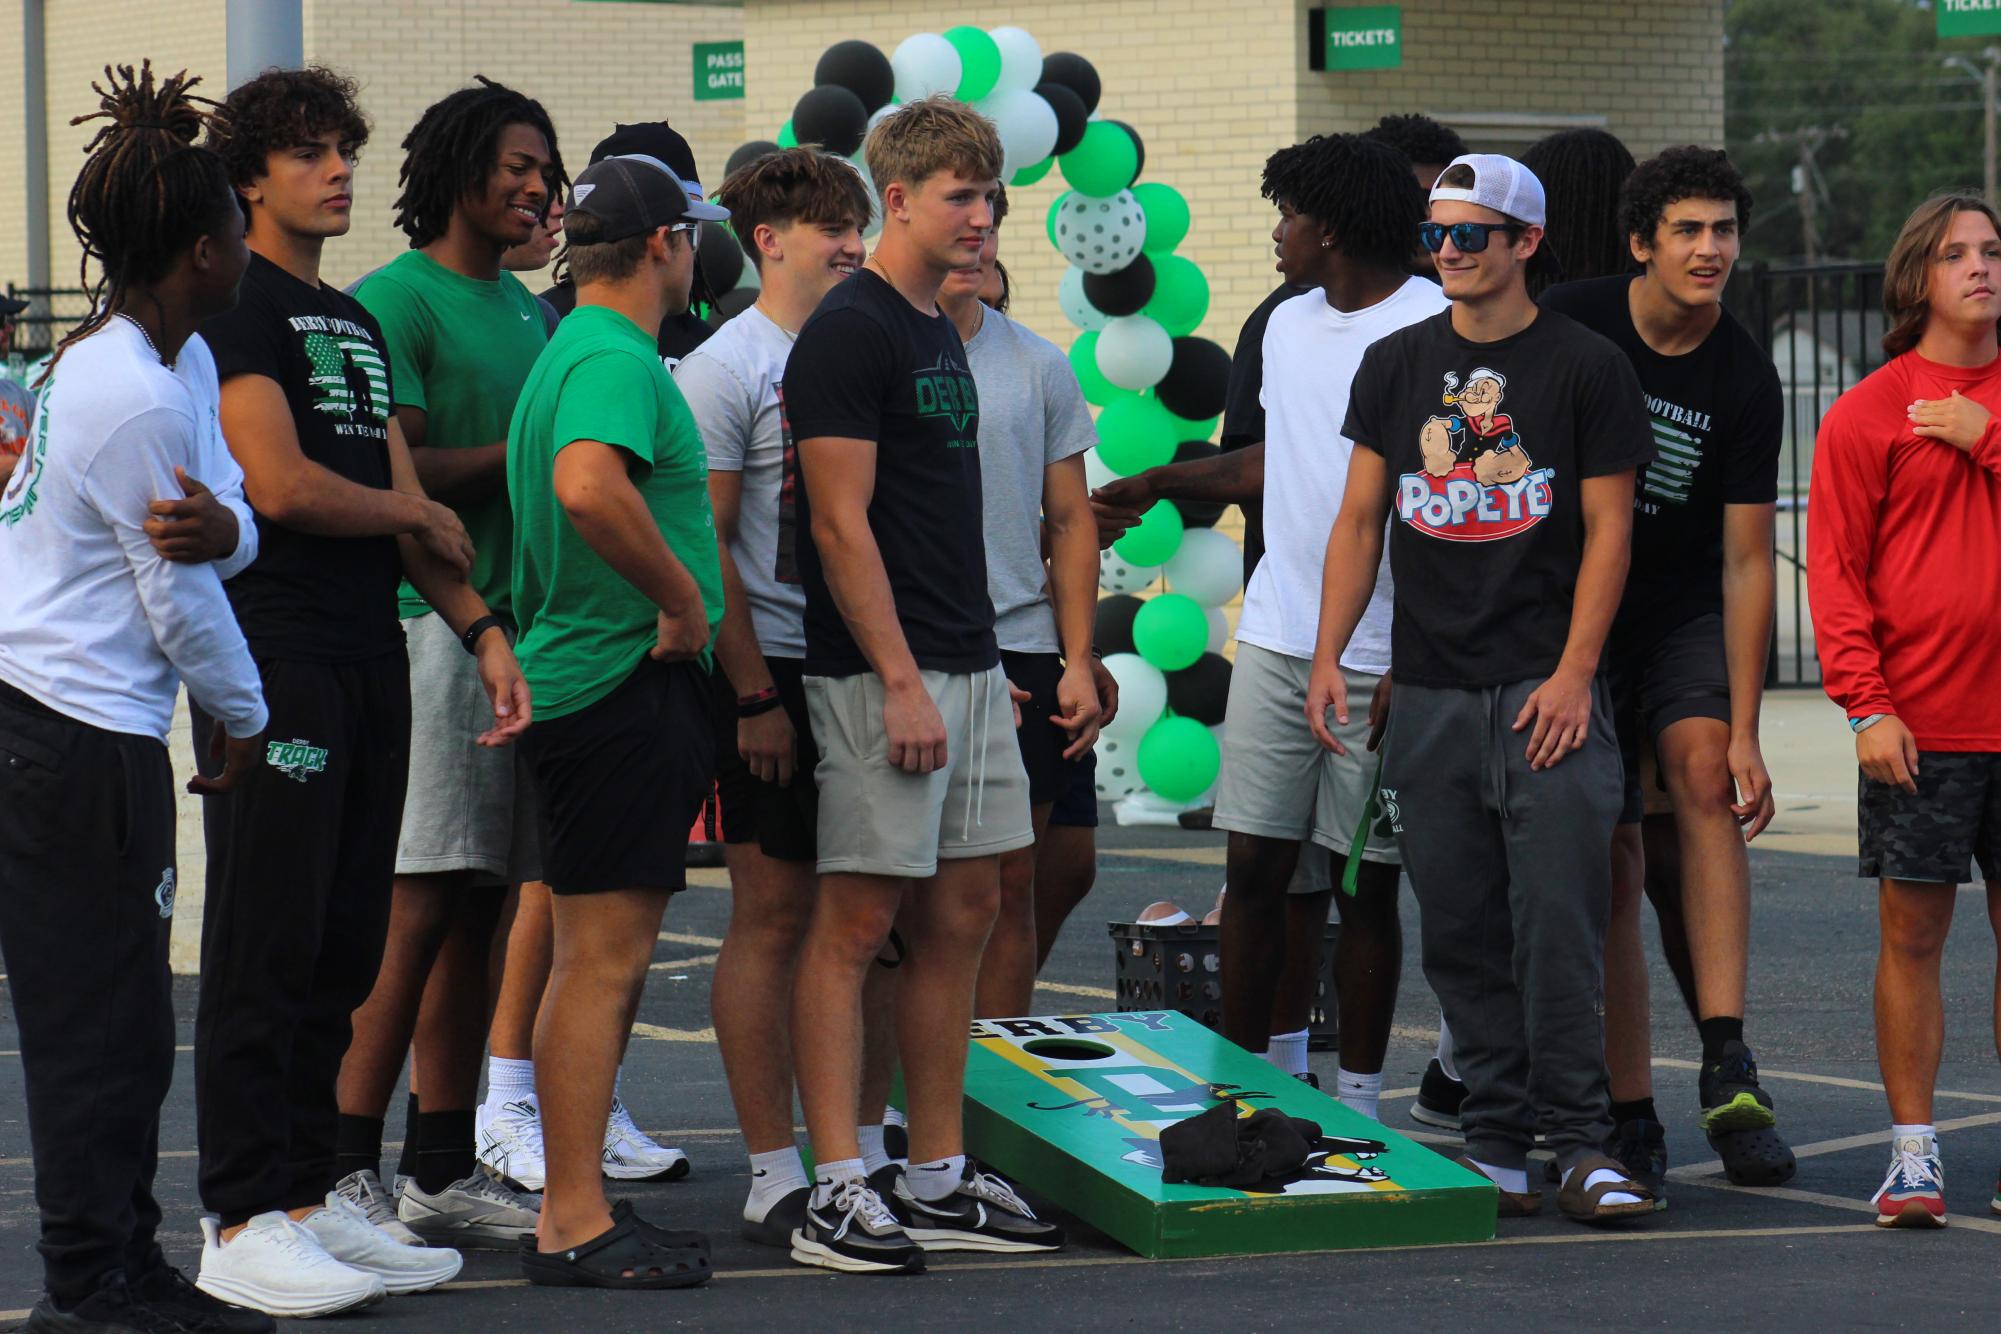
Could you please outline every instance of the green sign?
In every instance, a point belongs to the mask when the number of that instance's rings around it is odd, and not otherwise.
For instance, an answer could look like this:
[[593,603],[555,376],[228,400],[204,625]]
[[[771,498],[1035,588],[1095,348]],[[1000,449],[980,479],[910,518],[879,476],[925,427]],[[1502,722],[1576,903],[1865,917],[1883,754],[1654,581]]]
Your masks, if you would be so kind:
[[2001,35],[2001,0],[1935,0],[1938,35],[1943,37]]
[[745,96],[744,70],[745,66],[744,42],[736,41],[693,43],[693,96],[696,101],[740,99]]
[[[1309,68],[1319,71],[1376,70],[1402,67],[1401,10],[1397,5],[1374,6],[1317,9],[1309,12]],[[1971,0],[1982,3],[2001,3],[2001,0]]]

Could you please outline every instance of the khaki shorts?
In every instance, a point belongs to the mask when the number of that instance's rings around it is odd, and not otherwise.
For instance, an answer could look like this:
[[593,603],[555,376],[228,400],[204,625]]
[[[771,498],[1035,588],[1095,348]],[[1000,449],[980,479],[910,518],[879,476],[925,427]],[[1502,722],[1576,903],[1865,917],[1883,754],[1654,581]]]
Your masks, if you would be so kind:
[[927,774],[912,774],[891,766],[882,720],[884,689],[873,672],[843,677],[805,676],[804,687],[819,759],[813,778],[819,790],[816,871],[921,878],[935,875],[938,861],[994,855],[1033,844],[1027,777],[1016,738],[1006,678],[998,665],[983,672],[962,675],[923,670],[921,680],[937,705],[947,732],[947,764]]
[[[1322,748],[1309,730],[1304,712],[1311,662],[1240,642],[1229,688],[1222,765],[1213,821],[1215,827],[1269,838],[1307,840],[1342,856],[1348,855],[1375,788],[1378,755],[1367,750],[1369,701],[1381,677],[1345,670],[1351,722],[1345,728],[1329,718],[1330,727],[1349,752],[1339,756]],[[1397,866],[1402,862],[1392,834],[1372,819],[1361,851],[1362,860]],[[1306,892],[1295,881],[1294,892]]]
[[494,748],[478,746],[475,738],[492,727],[492,708],[479,679],[476,662],[440,616],[433,614],[404,620],[410,665],[412,720],[409,774],[396,862],[398,876],[468,871],[493,884],[506,885],[541,879],[541,860],[533,781],[516,745]]

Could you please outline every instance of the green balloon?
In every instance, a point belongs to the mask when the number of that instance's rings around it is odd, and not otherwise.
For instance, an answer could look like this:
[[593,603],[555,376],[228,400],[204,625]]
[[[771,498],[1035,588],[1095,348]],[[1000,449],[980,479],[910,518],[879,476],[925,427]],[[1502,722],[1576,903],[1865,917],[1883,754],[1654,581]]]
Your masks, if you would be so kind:
[[[1114,551],[1130,565],[1140,567],[1158,566],[1165,563],[1179,547],[1183,534],[1183,523],[1179,512],[1171,501],[1162,500],[1155,503],[1142,517],[1138,524],[1128,530],[1114,545]],[[1204,635],[1206,642],[1206,617]]]
[[1155,292],[1140,313],[1156,320],[1173,338],[1191,335],[1207,315],[1210,302],[1209,284],[1199,268],[1193,261],[1179,255],[1169,254],[1152,257],[1155,276]]
[[1076,147],[1058,159],[1064,179],[1081,194],[1095,198],[1111,196],[1131,185],[1139,169],[1138,150],[1131,136],[1118,126],[1107,121],[1092,121]]
[[1141,738],[1137,751],[1139,775],[1148,788],[1169,801],[1184,802],[1195,800],[1215,783],[1220,767],[1220,747],[1210,730],[1194,719],[1171,714],[1157,721]]
[[1058,195],[1051,203],[1046,216],[1045,230],[1052,247],[1060,248],[1056,234],[1056,226],[1061,209],[1073,192],[1066,190]]
[[1191,420],[1171,414],[1178,432],[1177,442],[1210,440],[1221,419],[1217,417],[1201,420]]
[[1184,437],[1179,432],[1176,419],[1152,397],[1130,393],[1105,405],[1097,420],[1100,459],[1120,476],[1128,476],[1171,461],[1176,447]]
[[962,63],[962,78],[954,93],[958,100],[969,103],[984,97],[993,90],[1001,72],[1001,54],[995,41],[985,30],[969,25],[959,25],[947,30],[942,34],[957,51]]
[[1194,664],[1206,649],[1209,627],[1205,610],[1188,595],[1169,592],[1143,602],[1134,619],[1132,630],[1134,642],[1141,657],[1163,671],[1176,671]]
[[787,148],[796,147],[798,142],[792,121],[788,118],[779,131],[775,141],[780,148]]
[[1053,155],[1043,159],[1039,162],[1017,170],[1010,179],[1009,184],[1015,186],[1024,186],[1031,185],[1046,177],[1055,165],[1055,159]]
[[1118,398],[1130,394],[1105,378],[1096,364],[1097,330],[1082,332],[1068,350],[1069,359],[1086,401],[1097,406],[1107,406]]
[[1190,226],[1190,211],[1185,197],[1172,187],[1163,183],[1149,181],[1132,186],[1133,195],[1145,214],[1147,228],[1142,250],[1152,258],[1172,252],[1186,236]]

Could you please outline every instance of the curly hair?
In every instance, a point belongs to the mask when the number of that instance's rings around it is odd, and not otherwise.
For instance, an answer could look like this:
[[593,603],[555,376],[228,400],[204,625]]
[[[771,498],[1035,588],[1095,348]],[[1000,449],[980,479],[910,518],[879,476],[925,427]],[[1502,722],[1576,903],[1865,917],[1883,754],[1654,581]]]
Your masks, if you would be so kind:
[[1261,188],[1264,197],[1308,217],[1330,234],[1342,252],[1357,262],[1397,271],[1406,269],[1416,244],[1416,231],[1424,216],[1425,202],[1404,155],[1386,143],[1360,135],[1315,136],[1274,153],[1265,164]]
[[1621,186],[1634,169],[1634,158],[1621,140],[1606,131],[1592,127],[1558,131],[1532,144],[1519,159],[1544,186],[1547,218],[1543,248],[1554,263],[1554,271],[1531,277],[1530,295],[1539,295],[1541,280],[1593,278],[1632,271],[1633,265],[1618,213]]
[[[220,122],[210,126],[205,145],[220,155],[228,169],[232,185],[240,189],[267,172],[269,155],[302,146],[331,132],[337,134],[342,154],[356,157],[369,138],[370,126],[357,104],[357,86],[354,80],[325,67],[312,66],[301,69],[269,69],[233,90],[222,105]],[[242,201],[247,219],[249,202]]]
[[1626,180],[1618,201],[1618,216],[1622,239],[1636,235],[1650,244],[1670,205],[1687,198],[1734,202],[1740,234],[1749,226],[1753,199],[1743,177],[1723,150],[1687,145],[1668,148],[1635,167]]
[[1363,132],[1362,137],[1395,148],[1413,165],[1421,164],[1442,167],[1468,152],[1467,146],[1456,132],[1428,116],[1414,113],[1383,116],[1373,128]]
[[553,124],[540,102],[478,74],[474,86],[455,91],[426,109],[401,145],[406,155],[400,171],[395,223],[409,238],[412,248],[424,247],[444,235],[456,205],[480,194],[497,161],[500,132],[509,124],[526,124],[540,131],[548,144],[552,164],[545,175],[551,197],[568,185]]

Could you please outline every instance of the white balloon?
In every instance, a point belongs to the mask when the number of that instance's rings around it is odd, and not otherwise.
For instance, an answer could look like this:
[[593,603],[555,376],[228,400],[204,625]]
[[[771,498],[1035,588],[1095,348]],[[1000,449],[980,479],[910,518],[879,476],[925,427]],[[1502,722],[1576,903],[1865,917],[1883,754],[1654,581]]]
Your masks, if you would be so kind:
[[1101,734],[1112,739],[1129,742],[1136,746],[1140,738],[1164,713],[1167,706],[1167,684],[1165,674],[1133,652],[1105,656],[1103,665],[1119,685],[1119,709],[1112,722]]
[[1088,487],[1093,490],[1103,487],[1118,479],[1120,475],[1103,462],[1095,446],[1085,453],[1085,464]]
[[1160,573],[1159,566],[1132,566],[1112,549],[1108,548],[1100,554],[1100,588],[1109,593],[1137,593],[1154,583]]
[[1090,197],[1072,193],[1059,208],[1054,233],[1058,249],[1070,263],[1090,274],[1108,274],[1126,267],[1142,250],[1146,232],[1145,212],[1128,189],[1110,197]]
[[1209,632],[1205,650],[1211,652],[1222,653],[1227,644],[1230,632],[1226,613],[1219,607],[1207,607],[1204,612],[1209,624]]
[[1095,773],[1095,786],[1099,799],[1107,801],[1119,801],[1140,790],[1143,785],[1138,774],[1136,742],[1130,745],[1101,734],[1095,746],[1098,761]]
[[975,108],[994,124],[1004,152],[1002,179],[1007,180],[1015,171],[1039,163],[1053,151],[1060,129],[1055,112],[1044,98],[1029,89],[1012,89],[991,94],[976,103]]
[[919,33],[906,38],[895,50],[891,58],[894,75],[894,92],[897,100],[906,104],[940,92],[949,93],[957,88],[963,73],[962,62],[958,52],[946,38],[936,33]]
[[1173,355],[1173,339],[1156,320],[1143,314],[1110,318],[1100,332],[1096,347],[1096,360],[1099,371],[1114,385],[1137,392],[1155,385],[1169,372]]
[[1059,305],[1066,318],[1081,330],[1101,330],[1110,317],[1090,304],[1083,287],[1084,270],[1070,265],[1059,282]]
[[1231,537],[1212,528],[1192,528],[1185,531],[1181,543],[1163,568],[1172,591],[1187,595],[1205,608],[1218,607],[1232,599],[1241,589],[1242,551]]
[[988,34],[999,48],[1001,59],[1001,70],[995,85],[995,92],[1032,89],[1042,81],[1043,56],[1039,45],[1031,35],[1019,27],[1005,26],[991,29]]

